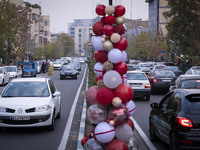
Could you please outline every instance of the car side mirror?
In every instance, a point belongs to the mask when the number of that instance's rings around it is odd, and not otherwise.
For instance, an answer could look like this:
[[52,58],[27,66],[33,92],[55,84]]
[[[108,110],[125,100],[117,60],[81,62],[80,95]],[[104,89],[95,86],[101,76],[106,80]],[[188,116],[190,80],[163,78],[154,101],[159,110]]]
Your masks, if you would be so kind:
[[151,108],[155,108],[159,106],[160,105],[156,102],[154,103],[152,103],[150,104]]
[[55,92],[55,93],[51,95],[54,97],[56,97],[61,95],[61,93],[59,92]]

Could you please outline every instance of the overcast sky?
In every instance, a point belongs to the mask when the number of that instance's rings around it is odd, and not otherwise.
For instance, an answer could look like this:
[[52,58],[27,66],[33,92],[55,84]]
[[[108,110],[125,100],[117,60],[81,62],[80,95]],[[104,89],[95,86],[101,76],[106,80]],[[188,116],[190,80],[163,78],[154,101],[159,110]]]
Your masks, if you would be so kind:
[[[49,15],[50,17],[50,28],[51,32],[57,32],[55,33],[63,32],[67,33],[67,24],[69,23],[73,23],[74,19],[92,19],[96,17],[97,15],[95,11],[96,5],[100,4],[104,4],[106,7],[109,3],[109,0],[23,0],[29,2],[32,4],[39,4],[42,8],[42,15]],[[142,20],[148,20],[148,3],[145,3],[145,0],[113,0],[113,6],[119,5],[123,5],[126,9],[126,12],[124,16],[125,18],[136,19],[142,18]]]

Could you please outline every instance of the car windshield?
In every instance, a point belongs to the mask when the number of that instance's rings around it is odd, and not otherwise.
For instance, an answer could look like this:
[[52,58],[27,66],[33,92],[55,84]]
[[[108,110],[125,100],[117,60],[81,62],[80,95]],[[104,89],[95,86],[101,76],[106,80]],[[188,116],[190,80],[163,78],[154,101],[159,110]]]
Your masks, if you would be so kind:
[[61,64],[61,62],[60,61],[57,61],[53,62],[53,64]]
[[17,71],[16,67],[6,67],[7,72],[17,72]]
[[44,82],[11,82],[6,88],[3,93],[2,96],[3,97],[48,97],[50,95],[49,92],[47,84]]
[[176,66],[167,66],[166,68],[171,70],[174,71],[179,71],[178,67]]
[[151,65],[149,64],[141,64],[140,67],[151,67]]
[[63,66],[62,70],[75,70],[74,66],[73,66],[65,65],[67,66]]
[[175,75],[172,71],[164,70],[159,70],[154,72],[154,76],[159,77],[175,77]]
[[25,64],[23,65],[24,69],[32,69],[32,65],[30,64]]
[[132,66],[134,70],[141,70],[139,66],[135,65]]
[[196,75],[200,75],[200,69],[195,69],[194,72]]
[[127,73],[126,76],[127,74],[127,79],[130,80],[147,80],[147,79],[144,73]]
[[200,88],[200,80],[195,80],[189,79],[191,80],[185,80],[181,81],[179,85],[178,84],[178,88]]
[[133,69],[133,67],[131,66],[126,66],[128,67],[128,71],[132,71]]
[[1,67],[0,69],[0,73],[3,73],[3,69]]
[[165,69],[166,66],[162,65],[157,65],[159,66],[155,66],[155,69]]

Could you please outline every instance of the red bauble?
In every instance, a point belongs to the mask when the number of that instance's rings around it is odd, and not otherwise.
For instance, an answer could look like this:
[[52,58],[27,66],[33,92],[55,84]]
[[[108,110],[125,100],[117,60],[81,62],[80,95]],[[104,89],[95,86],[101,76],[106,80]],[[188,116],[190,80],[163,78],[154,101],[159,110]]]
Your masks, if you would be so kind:
[[96,61],[102,63],[102,64],[108,60],[108,56],[107,51],[103,50],[97,50],[99,51],[95,51],[94,57]]
[[112,103],[112,99],[114,98],[114,94],[112,90],[106,87],[102,87],[104,88],[100,88],[97,93],[96,96],[97,101],[102,105],[108,105]]
[[126,73],[128,69],[127,64],[124,62],[120,62],[114,65],[114,70],[117,71],[122,77],[125,73],[126,75]]
[[123,35],[125,33],[125,29],[123,25],[121,24],[117,24],[114,28],[114,32],[120,34],[118,35]]
[[96,8],[96,13],[101,16],[105,16],[105,7],[106,9],[105,5],[100,4],[100,6],[99,4]]
[[88,137],[84,137],[81,141],[81,145],[84,146],[84,144],[90,139]]
[[128,145],[124,142],[120,140],[116,139],[113,140],[106,146],[106,150],[128,150]]
[[97,82],[101,79],[103,79],[103,76],[96,76],[95,78],[95,82],[97,85]]
[[127,122],[125,123],[127,124],[131,127],[134,132],[134,122],[129,118]]
[[96,34],[98,36],[102,36],[103,34],[102,30],[104,26],[105,25],[101,22],[96,22],[93,26],[93,30],[94,34]]
[[123,16],[124,15],[126,10],[125,11],[125,7],[121,5],[117,5],[115,8],[115,16],[118,17]]
[[116,20],[114,16],[110,15],[106,17],[105,22],[108,24],[113,25],[114,24]]
[[124,102],[124,104],[130,101],[133,97],[133,91],[131,87],[127,84],[121,84],[116,88],[114,90],[114,97],[118,97],[121,98],[123,104]]
[[103,17],[100,19],[100,23],[101,21],[105,26],[106,22],[105,21],[106,17]]
[[103,34],[107,35],[105,36],[110,36],[114,33],[114,29],[111,25],[107,24],[108,25],[104,25],[102,30]]
[[113,45],[115,49],[116,48],[122,51],[126,49],[128,45],[128,44],[127,40],[123,37],[121,37],[120,41],[118,43],[114,43]]

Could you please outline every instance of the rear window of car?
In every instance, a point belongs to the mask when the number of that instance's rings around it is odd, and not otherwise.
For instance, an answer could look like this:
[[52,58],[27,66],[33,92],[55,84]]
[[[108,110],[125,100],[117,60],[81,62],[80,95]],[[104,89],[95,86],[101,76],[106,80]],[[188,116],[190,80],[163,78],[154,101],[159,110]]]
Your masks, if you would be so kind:
[[164,70],[159,70],[154,72],[154,76],[161,77],[167,76],[168,77],[174,77],[175,75],[172,71]]
[[198,69],[194,70],[194,71],[196,75],[200,75],[200,69]]
[[132,71],[133,69],[133,67],[131,66],[126,66],[128,67],[128,71]]
[[197,80],[193,79],[195,80],[190,79],[188,80],[184,80],[180,81],[179,86],[178,84],[178,88],[200,88],[200,80]]
[[194,94],[186,96],[186,98],[188,102],[186,105],[187,111],[188,114],[193,115],[200,115],[200,110],[199,112],[200,106],[200,94]]
[[144,73],[127,73],[126,76],[127,74],[127,79],[130,80],[147,80],[147,78]]
[[149,64],[141,64],[140,67],[151,67],[151,65]]

